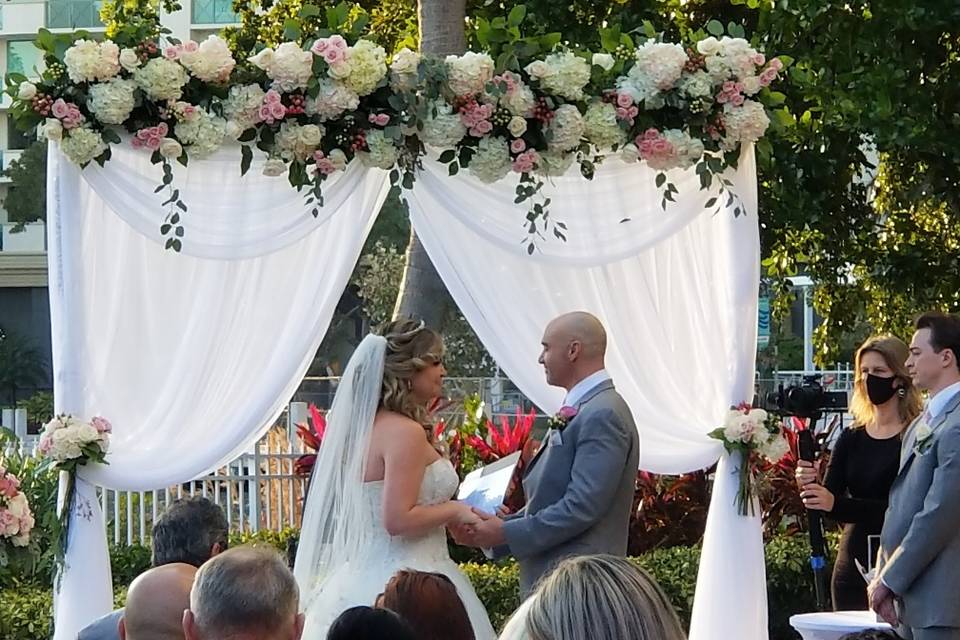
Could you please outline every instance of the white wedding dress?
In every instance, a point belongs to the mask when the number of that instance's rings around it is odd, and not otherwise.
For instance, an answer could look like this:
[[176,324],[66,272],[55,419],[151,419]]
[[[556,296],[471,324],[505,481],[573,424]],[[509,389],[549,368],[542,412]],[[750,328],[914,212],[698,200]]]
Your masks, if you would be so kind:
[[[449,556],[445,528],[439,527],[420,537],[391,536],[382,524],[383,481],[365,482],[362,487],[362,499],[367,521],[373,529],[365,538],[368,548],[359,560],[341,564],[312,595],[305,610],[306,618],[303,640],[325,640],[329,626],[340,613],[351,607],[359,605],[373,605],[378,595],[382,593],[387,583],[396,572],[405,569],[445,574],[453,582],[467,611],[477,640],[492,640],[497,637],[486,611],[469,581]],[[449,460],[441,458],[426,468],[417,501],[417,505],[435,505],[450,500],[460,484],[457,474]],[[302,535],[311,535],[305,530]]]

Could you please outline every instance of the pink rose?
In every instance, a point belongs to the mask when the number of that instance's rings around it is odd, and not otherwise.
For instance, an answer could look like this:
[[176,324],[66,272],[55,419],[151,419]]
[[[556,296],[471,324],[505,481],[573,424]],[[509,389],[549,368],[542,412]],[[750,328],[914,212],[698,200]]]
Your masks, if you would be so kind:
[[764,54],[760,53],[753,54],[752,61],[756,66],[762,66],[765,62],[765,58]]
[[272,89],[267,91],[264,97],[264,103],[269,105],[281,102],[281,96],[276,90]]
[[769,86],[778,76],[778,71],[771,66],[762,72],[759,77],[760,83],[763,86]]
[[[96,416],[91,419],[91,425],[95,427],[99,433],[112,433],[112,426],[110,422],[106,419],[100,416]],[[166,132],[164,132],[163,136],[166,136]]]
[[327,39],[317,39],[313,44],[311,48],[311,52],[318,56],[322,56],[329,46],[329,43]]
[[329,175],[335,172],[336,168],[333,162],[328,158],[320,158],[316,163],[316,167],[319,172],[324,175]]
[[174,46],[170,46],[165,49],[163,53],[164,57],[170,60],[177,60],[179,57],[181,52],[180,47]]
[[69,109],[66,102],[62,98],[55,101],[52,106],[52,114],[57,118],[62,120],[68,115]]
[[526,144],[522,138],[516,138],[511,143],[511,152],[518,154],[526,150]]
[[744,98],[741,94],[737,94],[733,96],[732,97],[730,101],[735,106],[741,106],[744,102]]
[[272,121],[271,111],[269,105],[264,104],[260,108],[258,114],[261,121],[273,122]]
[[652,142],[653,149],[655,153],[660,154],[669,154],[672,150],[672,146],[670,142],[665,139],[661,138]]
[[642,135],[642,140],[654,140],[659,139],[660,135],[659,131],[655,128],[648,128]]
[[193,40],[189,40],[182,45],[182,52],[191,53],[196,53],[199,49],[199,44]]
[[270,114],[274,119],[278,120],[283,118],[286,113],[286,109],[283,104],[275,103],[270,106]]
[[323,56],[328,65],[333,65],[345,59],[345,51],[337,48],[329,48],[323,52]]
[[[169,131],[168,125],[164,122],[162,122],[156,126],[156,134],[160,137],[166,137]],[[191,106],[190,109],[194,109]],[[109,426],[109,423],[106,424]]]
[[345,51],[349,47],[346,41],[340,34],[336,34],[331,36],[328,40],[331,47]]
[[513,171],[517,173],[529,173],[534,170],[540,159],[539,155],[535,150],[531,149],[522,153],[513,160],[512,167]]
[[[49,454],[52,449],[53,444],[52,439],[49,435],[42,436],[38,446],[38,448],[41,454],[45,455]],[[136,142],[136,138],[134,138],[134,142]],[[133,145],[136,147],[136,144]]]
[[4,509],[0,509],[0,535],[7,537],[15,535],[19,530],[19,519],[15,517],[12,513]]
[[562,406],[558,412],[557,416],[565,421],[569,421],[578,415],[578,408],[571,406]]
[[769,67],[778,71],[783,70],[783,65],[782,61],[778,58],[772,58],[769,64]]
[[617,117],[620,119],[625,120],[629,119],[628,109],[623,107],[617,107],[616,110]]
[[617,96],[617,105],[620,107],[625,108],[629,107],[633,104],[633,100],[631,96],[625,93],[619,93]]
[[471,135],[479,137],[488,133],[492,130],[493,126],[491,122],[487,120],[482,120],[475,125],[470,131]]
[[379,126],[385,126],[389,123],[390,119],[390,115],[383,113],[377,115],[375,123]]
[[159,137],[150,137],[146,142],[146,146],[149,150],[154,151],[159,150],[160,147],[163,140]]
[[736,82],[728,80],[723,83],[721,90],[725,93],[733,93],[736,89]]

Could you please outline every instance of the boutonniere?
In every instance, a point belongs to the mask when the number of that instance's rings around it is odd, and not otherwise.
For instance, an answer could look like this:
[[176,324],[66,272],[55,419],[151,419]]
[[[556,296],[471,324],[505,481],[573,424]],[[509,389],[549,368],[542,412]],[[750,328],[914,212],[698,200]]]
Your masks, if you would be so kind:
[[571,406],[563,406],[557,413],[549,419],[548,426],[553,429],[559,432],[563,431],[572,419],[576,417],[578,413],[578,408]]
[[919,455],[923,455],[929,448],[932,444],[933,431],[926,422],[922,422],[917,425],[915,435],[914,451]]

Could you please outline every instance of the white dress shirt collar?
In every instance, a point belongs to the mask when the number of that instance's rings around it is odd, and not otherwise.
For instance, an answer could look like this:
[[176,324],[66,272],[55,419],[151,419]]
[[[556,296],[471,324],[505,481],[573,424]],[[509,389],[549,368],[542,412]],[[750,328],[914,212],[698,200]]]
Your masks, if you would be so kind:
[[960,390],[960,381],[944,388],[928,400],[926,412],[927,411],[930,421],[941,415],[950,401]]
[[611,377],[605,369],[601,369],[582,380],[569,390],[563,403],[564,406],[574,406],[578,403],[592,390],[601,384],[611,379]]

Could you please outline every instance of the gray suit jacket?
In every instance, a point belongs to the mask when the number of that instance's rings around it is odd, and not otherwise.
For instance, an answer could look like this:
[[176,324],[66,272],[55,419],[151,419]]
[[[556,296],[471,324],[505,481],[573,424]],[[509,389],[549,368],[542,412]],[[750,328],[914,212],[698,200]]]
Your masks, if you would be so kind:
[[118,625],[121,618],[123,617],[124,609],[121,608],[99,618],[86,627],[81,630],[77,636],[77,640],[120,640]]
[[922,454],[915,452],[917,420],[908,428],[901,453],[900,471],[891,488],[881,539],[879,574],[886,585],[899,596],[899,614],[903,624],[910,628],[941,627],[960,627],[960,409],[960,393],[948,402],[941,415],[929,425],[933,431],[931,443]]
[[604,553],[625,556],[627,549],[628,524],[634,495],[639,456],[639,436],[629,408],[609,380],[594,388],[578,403],[578,413],[560,433],[561,442],[552,442],[549,433],[536,456],[532,459],[523,478],[526,506],[522,511],[506,520],[504,530],[509,550],[519,561],[522,593],[526,596],[541,577],[547,574],[565,557]]

